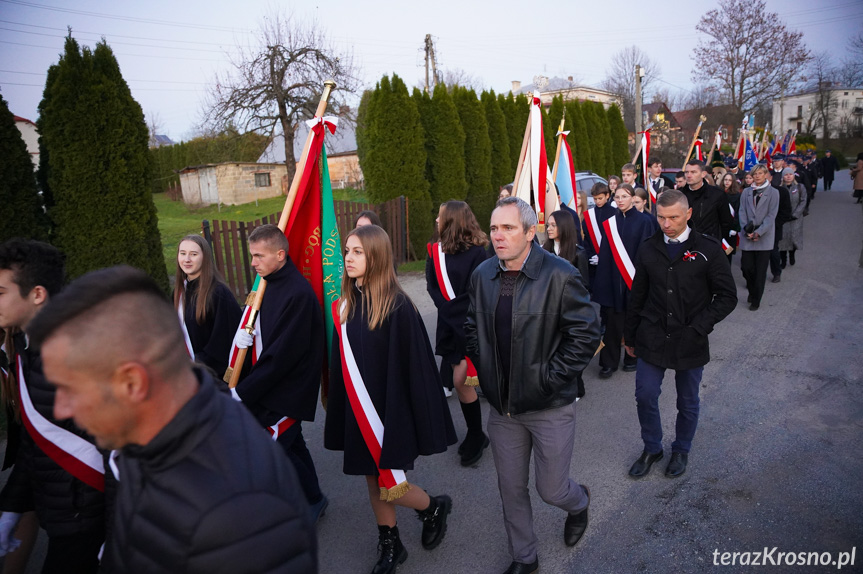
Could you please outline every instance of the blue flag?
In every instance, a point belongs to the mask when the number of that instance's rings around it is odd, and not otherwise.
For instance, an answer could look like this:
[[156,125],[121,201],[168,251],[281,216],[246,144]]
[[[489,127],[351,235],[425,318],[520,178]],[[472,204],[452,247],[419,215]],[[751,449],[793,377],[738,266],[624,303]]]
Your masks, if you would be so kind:
[[758,161],[750,140],[746,137],[746,143],[744,161],[744,171],[748,172],[758,164]]

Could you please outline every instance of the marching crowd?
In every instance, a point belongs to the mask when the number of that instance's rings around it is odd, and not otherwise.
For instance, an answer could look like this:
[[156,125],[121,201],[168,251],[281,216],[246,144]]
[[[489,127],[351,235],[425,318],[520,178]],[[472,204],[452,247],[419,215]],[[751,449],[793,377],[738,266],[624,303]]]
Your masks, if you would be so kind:
[[[596,353],[602,380],[619,370],[635,372],[635,395],[643,449],[628,471],[632,479],[644,478],[665,455],[658,401],[665,370],[674,370],[678,413],[666,477],[684,475],[698,422],[700,385],[713,328],[737,306],[730,264],[738,251],[753,312],[763,301],[768,267],[775,283],[796,259],[821,168],[827,190],[836,167],[828,161],[776,155],[771,170],[762,164],[743,174],[735,162],[709,171],[701,161],[689,161],[673,182],[664,178],[660,161],[651,161],[642,188],[634,164],[591,188],[592,208],[584,192],[548,216],[541,244],[536,209],[504,188],[485,233],[466,202],[452,200],[441,205],[426,264],[427,290],[438,311],[434,346],[419,313],[397,279],[390,240],[373,211],[363,213],[344,241],[344,276],[328,325],[314,291],[290,258],[285,234],[273,224],[257,227],[248,237],[252,266],[267,285],[254,329],[215,268],[208,242],[190,235],[179,242],[173,306],[145,273],[124,266],[94,271],[64,286],[63,255],[47,243],[14,239],[0,246],[0,327],[4,330],[2,395],[9,423],[4,468],[13,468],[0,496],[0,553],[25,564],[39,526],[50,540],[42,572],[317,572],[316,522],[329,507],[301,428],[315,419],[322,371],[330,342],[323,447],[343,453],[343,473],[365,478],[356,485],[358,497],[367,495],[378,534],[378,558],[372,574],[388,574],[407,559],[409,546],[398,532],[396,506],[413,509],[423,525],[420,546],[431,551],[444,541],[454,500],[445,493],[430,494],[408,477],[418,456],[442,453],[458,441],[443,387],[454,388],[468,432],[457,448],[461,464],[470,468],[489,449],[494,459],[511,562],[505,573],[526,574],[540,569],[528,485],[532,452],[536,489],[542,500],[565,511],[563,541],[574,547],[589,525],[590,489],[569,477],[575,434],[575,403],[585,396],[584,373]],[[238,369],[237,385],[224,384],[222,374]],[[491,406],[484,430],[480,397]]]

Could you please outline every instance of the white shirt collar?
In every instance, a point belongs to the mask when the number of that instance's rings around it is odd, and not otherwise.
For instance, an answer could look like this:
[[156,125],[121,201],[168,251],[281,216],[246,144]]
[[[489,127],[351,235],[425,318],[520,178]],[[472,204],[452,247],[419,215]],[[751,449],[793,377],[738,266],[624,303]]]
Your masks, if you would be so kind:
[[[692,229],[687,226],[685,230],[676,238],[675,238],[679,243],[683,243],[688,240]],[[670,239],[667,235],[663,235],[664,240],[667,245]]]

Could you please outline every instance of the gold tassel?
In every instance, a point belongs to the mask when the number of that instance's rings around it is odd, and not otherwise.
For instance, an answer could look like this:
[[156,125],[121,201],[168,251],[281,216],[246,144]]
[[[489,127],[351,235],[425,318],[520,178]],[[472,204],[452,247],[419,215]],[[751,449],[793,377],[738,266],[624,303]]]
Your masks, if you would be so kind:
[[254,300],[256,296],[256,291],[251,291],[248,295],[245,302],[245,306],[252,306],[254,302]]
[[468,377],[467,377],[465,382],[465,386],[470,387],[478,387],[479,385],[478,377],[474,376],[470,376]]
[[229,384],[232,377],[233,371],[233,367],[228,367],[223,377],[223,381]]
[[384,487],[380,487],[380,499],[387,502],[392,502],[404,496],[410,490],[411,486],[407,481],[401,483],[390,489]]

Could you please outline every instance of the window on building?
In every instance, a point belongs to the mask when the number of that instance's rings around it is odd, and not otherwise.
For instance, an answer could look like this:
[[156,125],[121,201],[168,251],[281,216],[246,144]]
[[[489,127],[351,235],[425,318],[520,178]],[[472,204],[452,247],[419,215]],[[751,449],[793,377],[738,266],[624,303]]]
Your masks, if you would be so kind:
[[842,109],[847,109],[848,105],[848,101],[847,99],[843,99],[841,105]]
[[796,129],[798,133],[802,132],[802,122],[799,121],[798,120]]
[[797,108],[797,117],[802,117],[803,113],[802,109],[803,111],[802,105],[798,105]]
[[658,112],[655,117],[657,123],[661,123],[665,121],[665,114],[661,112]]
[[255,187],[270,187],[271,185],[270,177],[270,173],[255,173]]

